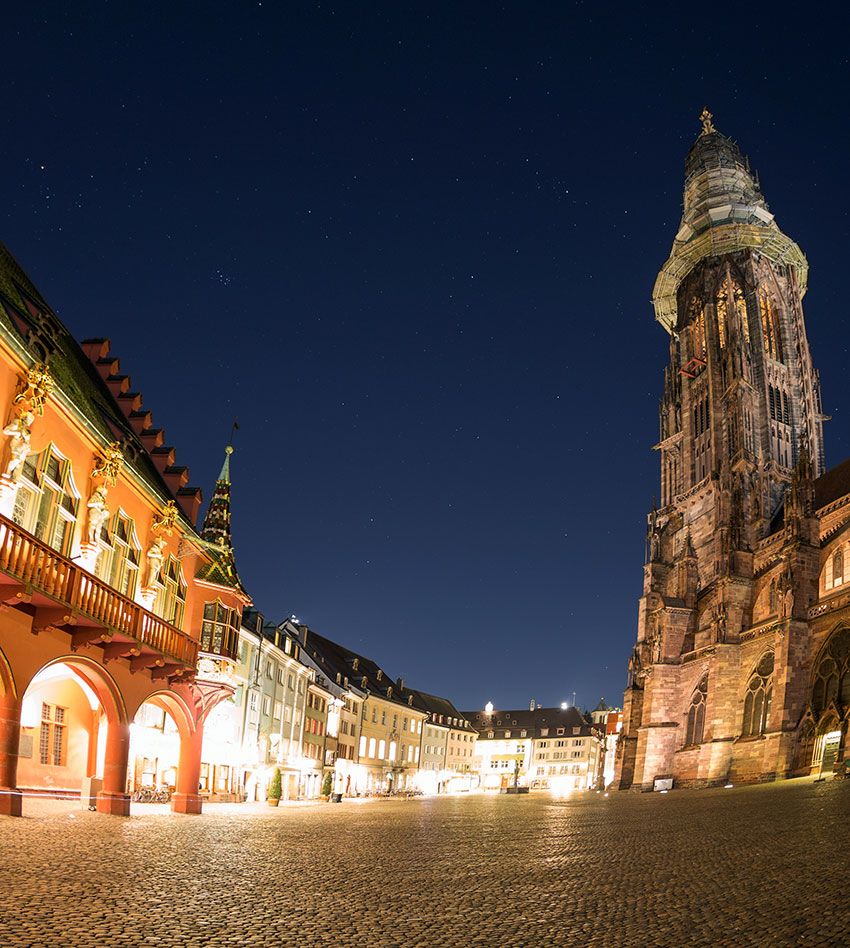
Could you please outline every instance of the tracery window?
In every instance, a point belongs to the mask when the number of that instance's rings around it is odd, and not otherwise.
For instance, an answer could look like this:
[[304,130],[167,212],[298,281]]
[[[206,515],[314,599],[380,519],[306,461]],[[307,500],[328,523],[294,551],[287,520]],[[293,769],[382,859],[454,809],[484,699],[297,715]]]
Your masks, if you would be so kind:
[[758,300],[764,348],[765,353],[771,358],[779,362],[784,362],[783,357],[781,337],[779,322],[774,305],[767,291],[763,287],[758,294]]
[[706,675],[700,682],[693,694],[688,711],[685,744],[690,745],[702,743],[704,734],[705,713],[708,685],[708,679]]
[[692,352],[694,357],[704,361],[706,357],[706,342],[705,313],[701,300],[694,298],[691,303],[690,311],[691,315],[691,338]]
[[716,313],[718,332],[718,339],[721,351],[726,348],[728,309],[727,293],[724,289],[717,297],[716,302]]
[[844,583],[844,563],[843,552],[840,548],[833,554],[833,585],[838,585]]
[[841,629],[832,635],[822,652],[816,666],[812,694],[812,708],[817,717],[831,702],[845,706],[850,705],[850,629]]
[[186,586],[179,561],[174,556],[169,556],[161,569],[156,585],[156,596],[153,611],[171,624],[181,629],[185,612]]
[[742,736],[758,736],[765,732],[772,699],[772,676],[774,665],[774,656],[772,652],[768,652],[760,660],[747,686],[744,703],[744,712]]
[[740,285],[734,279],[731,282],[734,308],[737,314],[745,342],[749,345],[750,339],[749,326],[747,308],[744,293]]

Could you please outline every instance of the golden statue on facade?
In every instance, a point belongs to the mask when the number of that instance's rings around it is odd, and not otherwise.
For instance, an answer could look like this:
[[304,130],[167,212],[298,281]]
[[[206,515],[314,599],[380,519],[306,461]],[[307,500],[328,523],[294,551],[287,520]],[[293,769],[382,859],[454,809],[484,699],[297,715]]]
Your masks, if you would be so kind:
[[702,134],[710,134],[715,132],[716,130],[713,124],[713,115],[706,106],[703,109],[699,117],[702,124]]
[[37,363],[28,369],[20,381],[18,393],[14,396],[14,403],[18,404],[22,402],[28,403],[32,412],[40,416],[43,416],[45,403],[53,388],[54,382],[45,365],[41,363]]
[[116,441],[107,446],[101,453],[91,474],[92,478],[102,478],[108,486],[114,486],[123,464],[123,455],[120,443]]
[[178,508],[173,500],[169,500],[158,517],[154,517],[152,524],[152,528],[153,532],[158,533],[163,532],[171,536],[179,514]]

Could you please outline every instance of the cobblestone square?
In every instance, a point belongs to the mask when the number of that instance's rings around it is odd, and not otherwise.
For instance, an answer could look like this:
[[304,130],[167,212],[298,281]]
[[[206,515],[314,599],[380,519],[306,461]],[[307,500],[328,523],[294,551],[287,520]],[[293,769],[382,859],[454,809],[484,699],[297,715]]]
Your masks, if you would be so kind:
[[850,782],[813,783],[807,780],[762,786],[649,795],[583,794],[560,800],[541,793],[522,797],[477,796],[245,809],[235,805],[210,806],[202,817],[169,815],[164,809],[136,806],[130,819],[100,816],[55,803],[26,801],[24,819],[0,818],[0,912],[3,948],[55,945],[87,946],[396,945],[844,945],[850,938],[850,906],[846,893]]

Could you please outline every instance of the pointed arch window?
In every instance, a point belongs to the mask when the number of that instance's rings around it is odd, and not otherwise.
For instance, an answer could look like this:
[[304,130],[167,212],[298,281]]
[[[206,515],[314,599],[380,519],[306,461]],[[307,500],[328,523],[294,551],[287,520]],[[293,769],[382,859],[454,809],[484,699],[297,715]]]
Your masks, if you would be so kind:
[[769,716],[772,698],[772,677],[774,666],[774,656],[772,652],[768,652],[763,656],[748,683],[744,700],[744,712],[742,736],[759,736],[765,732]]
[[844,583],[844,559],[843,550],[840,548],[835,551],[832,559],[833,571],[833,585],[836,586]]
[[763,288],[758,292],[758,300],[764,348],[765,353],[771,358],[779,362],[784,362],[783,355],[780,328],[774,304],[767,290]]
[[51,445],[38,455],[31,455],[23,464],[12,516],[13,521],[62,554],[69,555],[79,504],[79,495],[74,485],[69,463]]
[[725,288],[716,298],[716,314],[718,333],[718,338],[720,349],[722,350],[726,349],[728,310],[728,300]]
[[817,717],[832,703],[845,707],[850,706],[850,629],[845,628],[834,633],[828,641],[816,665],[811,702],[813,711]]
[[777,583],[775,579],[772,579],[769,587],[768,600],[769,611],[771,614],[778,612],[778,596]]
[[694,298],[691,303],[690,311],[691,319],[691,344],[693,357],[694,357],[704,362],[706,357],[706,339],[705,316],[704,308],[702,302],[698,298]]
[[708,687],[708,679],[706,675],[699,683],[692,696],[687,716],[686,737],[685,742],[686,746],[702,743],[704,734],[705,713]]
[[741,286],[734,280],[731,281],[733,303],[745,342],[749,345],[750,340],[749,323],[745,296]]

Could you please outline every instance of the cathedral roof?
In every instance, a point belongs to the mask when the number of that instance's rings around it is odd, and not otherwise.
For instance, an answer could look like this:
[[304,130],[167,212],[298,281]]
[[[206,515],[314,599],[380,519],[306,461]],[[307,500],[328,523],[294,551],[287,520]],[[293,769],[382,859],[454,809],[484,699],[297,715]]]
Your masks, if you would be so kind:
[[[819,510],[850,494],[850,457],[823,474],[814,481],[814,504],[815,510]],[[773,535],[783,528],[785,520],[784,514],[785,506],[785,497],[771,519],[768,535]]]
[[652,294],[657,320],[671,333],[676,325],[678,288],[690,271],[703,259],[744,249],[756,249],[769,259],[795,268],[801,297],[806,292],[808,264],[800,248],[779,229],[745,157],[735,142],[715,129],[711,115],[706,108],[701,117],[703,129],[686,157],[683,216],[669,258],[660,271]]

